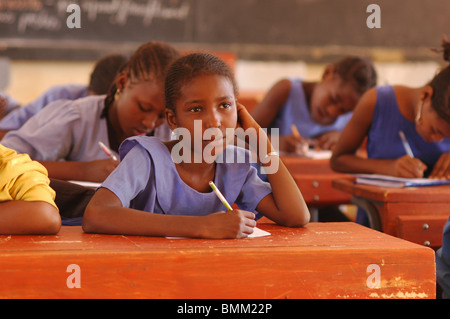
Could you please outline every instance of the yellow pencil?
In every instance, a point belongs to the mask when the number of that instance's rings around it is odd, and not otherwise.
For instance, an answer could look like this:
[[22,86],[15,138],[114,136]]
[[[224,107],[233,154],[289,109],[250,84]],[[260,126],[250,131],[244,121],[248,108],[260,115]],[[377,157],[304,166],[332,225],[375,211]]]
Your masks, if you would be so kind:
[[292,124],[291,127],[292,132],[295,137],[300,138],[301,136],[299,132],[298,131],[298,130],[294,124]]
[[209,183],[210,186],[213,190],[224,205],[227,209],[228,210],[232,211],[233,210],[229,203],[227,201],[222,194],[211,180]]

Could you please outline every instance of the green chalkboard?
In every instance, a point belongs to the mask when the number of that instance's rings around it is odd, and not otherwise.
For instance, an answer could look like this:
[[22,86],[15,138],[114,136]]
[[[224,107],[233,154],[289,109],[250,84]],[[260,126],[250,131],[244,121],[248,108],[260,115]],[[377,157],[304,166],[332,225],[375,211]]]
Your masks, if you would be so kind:
[[[24,58],[43,59],[52,57],[58,51],[62,58],[81,59],[90,57],[92,51],[98,54],[113,50],[132,50],[140,43],[152,40],[166,41],[187,49],[204,48],[232,51],[242,56],[265,58],[275,55],[293,56],[325,47],[336,47],[350,51],[354,48],[391,48],[408,51],[416,51],[420,48],[436,47],[444,33],[450,34],[450,1],[446,0],[0,0],[0,51],[12,58]],[[365,20],[372,14],[366,10],[370,4],[378,4],[380,28],[369,28]],[[76,18],[80,28],[72,28],[70,24]],[[76,4],[80,10],[68,10],[69,5]]]

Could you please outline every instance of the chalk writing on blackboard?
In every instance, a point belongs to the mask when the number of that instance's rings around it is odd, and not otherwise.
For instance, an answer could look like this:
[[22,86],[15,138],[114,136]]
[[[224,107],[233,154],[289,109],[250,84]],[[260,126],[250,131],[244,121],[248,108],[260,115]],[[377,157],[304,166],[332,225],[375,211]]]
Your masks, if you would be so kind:
[[143,27],[148,27],[153,23],[155,19],[166,20],[182,21],[186,20],[191,9],[190,2],[181,0],[166,2],[158,0],[60,0],[0,0],[0,25],[9,26],[10,30],[21,34],[25,34],[30,30],[37,30],[58,31],[66,27],[67,9],[70,5],[78,5],[81,9],[81,16],[93,25],[98,19],[102,19],[112,26],[126,26],[130,19],[137,19]]

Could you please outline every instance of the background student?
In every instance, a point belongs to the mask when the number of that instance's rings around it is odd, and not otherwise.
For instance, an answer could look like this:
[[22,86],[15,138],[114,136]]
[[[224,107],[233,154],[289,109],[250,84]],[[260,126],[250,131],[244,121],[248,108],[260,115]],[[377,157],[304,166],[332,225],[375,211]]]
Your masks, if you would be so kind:
[[92,96],[62,103],[55,101],[47,106],[24,124],[18,131],[10,131],[1,142],[19,153],[28,153],[32,159],[40,161],[48,170],[49,177],[64,180],[76,180],[102,182],[117,165],[117,161],[112,159],[99,147],[98,142],[102,142],[114,152],[118,151],[119,144],[127,137],[144,134],[153,134],[161,138],[170,139],[169,129],[154,130],[164,122],[164,76],[169,65],[181,54],[169,44],[154,42],[149,42],[138,48],[122,71],[116,78],[115,82],[107,96]]
[[[225,134],[226,130],[241,127],[245,130],[253,128],[257,132],[260,127],[242,105],[236,103],[237,89],[233,75],[226,63],[213,55],[194,53],[179,59],[170,68],[166,81],[167,122],[172,130],[181,129],[187,130],[190,134],[182,138],[188,146],[182,151],[184,160],[175,162],[171,154],[180,141],[176,140],[164,143],[153,137],[135,137],[125,140],[120,149],[121,163],[96,192],[86,209],[83,222],[83,229],[88,232],[161,236],[176,236],[218,238],[242,238],[251,234],[256,224],[255,214],[262,214],[282,225],[289,226],[301,226],[309,222],[309,212],[301,194],[293,179],[277,155],[273,153],[272,145],[264,132],[257,135],[260,145],[267,145],[267,151],[257,156],[259,161],[270,165],[275,161],[279,162],[279,169],[269,175],[269,183],[261,182],[249,161],[236,161],[236,157],[241,159],[248,158],[248,150],[231,145],[235,138]],[[240,208],[225,212],[223,204],[209,186],[209,181],[213,181],[230,204],[235,203]],[[200,162],[194,162],[194,157],[203,154],[212,144],[215,150],[212,155],[216,160],[211,162],[202,156]],[[223,152],[233,155],[233,162],[217,161],[218,157],[229,159]],[[205,137],[204,132],[209,129],[214,130],[216,139]],[[195,135],[194,123],[201,123],[201,135]],[[200,147],[193,141],[200,137]]]
[[100,95],[107,94],[114,81],[117,74],[127,61],[128,57],[120,54],[111,54],[100,59],[95,65],[90,77],[89,85],[79,84],[71,84],[57,85],[50,88],[34,101],[24,106],[20,107],[9,100],[3,99],[5,106],[5,112],[4,117],[0,122],[0,139],[9,131],[18,129],[30,118],[50,103],[60,99],[62,104],[64,100],[74,100],[85,97],[89,95]]
[[61,225],[61,221],[58,209],[54,202],[55,196],[54,190],[50,188],[46,170],[42,165],[35,161],[32,161],[28,155],[24,154],[19,155],[13,150],[7,148],[0,144],[0,234],[56,234],[59,230]]
[[[450,178],[450,125],[450,65],[443,69],[427,84],[419,88],[414,88],[397,85],[393,86],[382,86],[370,90],[362,97],[355,110],[351,119],[343,131],[340,139],[335,148],[330,162],[333,169],[340,172],[355,173],[372,173],[413,178],[423,177],[442,178],[446,179]],[[367,136],[367,158],[363,158],[356,155],[356,151],[361,145]],[[407,155],[401,139],[398,132],[403,131],[414,157]],[[449,62],[450,46],[448,41],[443,41],[445,59]]]
[[436,274],[438,290],[439,295],[436,297],[446,299],[450,299],[450,216],[443,228],[443,236],[442,245],[436,252]]
[[[306,82],[299,78],[283,79],[276,83],[268,92],[260,104],[255,107],[251,113],[254,119],[264,128],[279,128],[279,151],[290,152],[301,152],[306,139],[312,139],[317,146],[323,149],[331,149],[337,140],[341,131],[351,117],[351,113],[360,97],[365,91],[376,85],[377,75],[372,64],[368,59],[357,57],[346,57],[326,67],[320,82]],[[301,137],[297,136],[291,129],[292,125],[296,127]]]

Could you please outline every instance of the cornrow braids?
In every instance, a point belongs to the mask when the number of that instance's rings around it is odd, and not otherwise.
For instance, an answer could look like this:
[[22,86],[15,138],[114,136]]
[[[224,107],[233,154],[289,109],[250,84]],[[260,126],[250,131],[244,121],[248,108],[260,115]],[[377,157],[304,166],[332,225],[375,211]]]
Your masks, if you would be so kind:
[[94,94],[99,95],[107,94],[111,86],[114,82],[116,76],[122,69],[125,64],[128,60],[127,56],[120,54],[113,54],[102,57],[96,64],[91,74],[89,84],[89,90],[93,92]]
[[335,68],[335,73],[341,77],[343,81],[351,84],[354,88],[358,94],[362,95],[366,91],[371,88],[375,86],[377,81],[377,74],[375,69],[372,63],[369,59],[360,57],[353,56],[349,56],[342,59],[333,64]]
[[200,75],[217,75],[226,77],[232,83],[235,96],[236,98],[238,94],[238,87],[231,69],[226,62],[213,54],[201,52],[192,53],[182,57],[173,63],[167,73],[165,84],[165,92],[166,108],[170,109],[175,112],[175,102],[179,99],[182,86]]
[[[181,56],[181,53],[171,45],[163,42],[152,41],[141,45],[133,54],[118,74],[125,73],[130,77],[131,84],[140,81],[144,81],[153,80],[164,83],[166,73],[169,67],[175,60]],[[111,106],[114,101],[114,97],[117,91],[117,87],[114,81],[105,100],[105,107],[102,114],[102,117],[106,117],[110,106]]]
[[[433,95],[431,98],[431,104],[433,108],[441,118],[442,118],[448,123],[450,123],[450,65],[448,65],[443,69],[431,80],[429,84],[433,89]],[[450,62],[450,42],[444,37],[442,41],[442,47],[443,57],[445,61]]]

